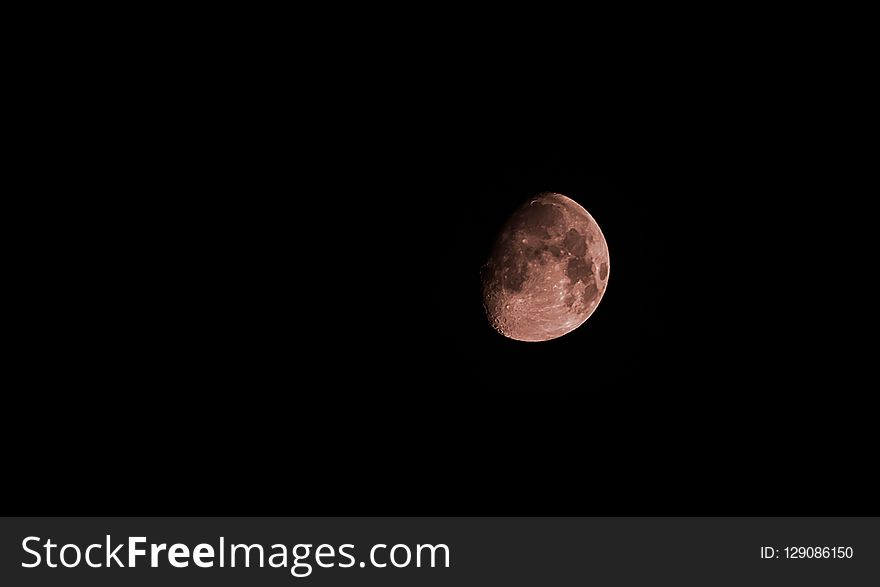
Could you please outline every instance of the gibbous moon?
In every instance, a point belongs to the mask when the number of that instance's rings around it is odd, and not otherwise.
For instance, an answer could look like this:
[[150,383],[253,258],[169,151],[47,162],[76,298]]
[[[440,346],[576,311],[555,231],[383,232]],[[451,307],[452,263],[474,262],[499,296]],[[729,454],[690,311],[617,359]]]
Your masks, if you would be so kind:
[[607,243],[598,225],[589,213],[575,201],[561,194],[544,193],[530,199],[514,212],[501,231],[483,270],[483,301],[489,321],[500,334],[516,340],[533,342],[551,340],[567,334],[585,322],[596,309],[606,289],[610,269]]

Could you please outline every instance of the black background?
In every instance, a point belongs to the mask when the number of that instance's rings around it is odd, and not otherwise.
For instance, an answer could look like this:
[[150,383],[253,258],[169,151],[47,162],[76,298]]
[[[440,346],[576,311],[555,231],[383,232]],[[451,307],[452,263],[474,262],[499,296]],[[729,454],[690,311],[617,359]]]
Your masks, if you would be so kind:
[[[6,481],[21,514],[608,514],[853,513],[867,487],[862,459],[868,428],[846,386],[826,386],[820,399],[807,391],[828,382],[787,342],[794,297],[779,293],[778,280],[812,275],[793,272],[787,256],[769,252],[781,231],[775,212],[794,191],[815,189],[793,132],[780,125],[780,104],[768,79],[755,70],[731,83],[740,70],[721,54],[615,42],[599,54],[577,44],[531,43],[522,52],[486,43],[479,52],[426,51],[411,62],[401,57],[400,43],[378,43],[371,51],[300,53],[285,67],[216,49],[193,59],[134,50],[113,63],[101,47],[81,61],[57,52],[45,57],[52,88],[32,93],[31,130],[18,152],[29,180],[14,222],[23,322],[10,360],[24,370],[19,390],[8,397]],[[607,293],[593,317],[573,334],[542,344],[517,343],[493,333],[480,307],[479,270],[500,224],[521,201],[544,190],[565,193],[589,209],[607,237],[612,263]]]

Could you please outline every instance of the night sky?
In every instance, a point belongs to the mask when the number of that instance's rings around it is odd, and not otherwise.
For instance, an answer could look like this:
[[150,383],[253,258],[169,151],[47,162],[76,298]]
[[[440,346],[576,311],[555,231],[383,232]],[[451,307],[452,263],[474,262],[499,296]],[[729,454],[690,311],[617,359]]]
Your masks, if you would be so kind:
[[[507,77],[473,70],[459,75],[338,75],[339,91],[297,95],[306,102],[294,108],[283,92],[256,87],[220,100],[200,82],[190,82],[188,109],[152,103],[142,116],[110,118],[97,155],[81,161],[76,140],[94,140],[96,130],[64,118],[68,144],[52,144],[70,156],[33,173],[58,190],[40,189],[19,224],[30,230],[30,300],[40,307],[19,347],[32,363],[29,391],[11,399],[8,414],[24,415],[59,457],[48,470],[23,453],[10,457],[8,479],[48,479],[18,493],[23,504],[56,503],[46,514],[412,514],[653,514],[762,513],[767,486],[791,488],[816,480],[802,455],[780,463],[767,456],[790,438],[812,439],[814,417],[791,412],[785,395],[765,388],[791,390],[789,367],[772,346],[780,337],[779,316],[791,298],[774,294],[765,277],[791,270],[787,257],[767,256],[769,211],[785,184],[774,172],[781,158],[743,111],[700,98],[690,77],[628,69],[608,78],[557,75],[543,67],[540,79],[514,68]],[[570,196],[592,213],[607,239],[612,264],[608,288],[598,309],[583,326],[557,340],[529,344],[506,339],[490,328],[481,304],[480,269],[503,222],[525,199],[549,190]],[[818,478],[847,478],[855,469],[829,464]],[[82,484],[58,496],[56,489],[74,478]],[[46,193],[84,193],[52,201]]]

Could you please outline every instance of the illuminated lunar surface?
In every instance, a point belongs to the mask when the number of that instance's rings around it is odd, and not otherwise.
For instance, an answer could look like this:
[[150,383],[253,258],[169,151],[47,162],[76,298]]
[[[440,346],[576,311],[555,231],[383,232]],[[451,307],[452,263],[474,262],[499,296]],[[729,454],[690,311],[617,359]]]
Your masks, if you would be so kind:
[[488,319],[500,334],[516,340],[534,342],[555,339],[572,331],[585,322],[596,309],[606,289],[610,268],[607,244],[599,226],[588,212],[575,201],[561,194],[544,193],[530,199],[513,213],[498,236],[483,272],[483,299]]

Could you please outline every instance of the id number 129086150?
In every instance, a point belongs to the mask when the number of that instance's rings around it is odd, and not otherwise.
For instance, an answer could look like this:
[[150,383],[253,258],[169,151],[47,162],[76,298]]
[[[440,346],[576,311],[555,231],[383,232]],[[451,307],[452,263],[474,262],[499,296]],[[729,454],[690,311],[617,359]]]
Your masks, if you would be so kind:
[[851,559],[855,555],[852,546],[786,546],[780,549],[772,546],[761,546],[761,559],[776,559],[780,558],[791,559]]

